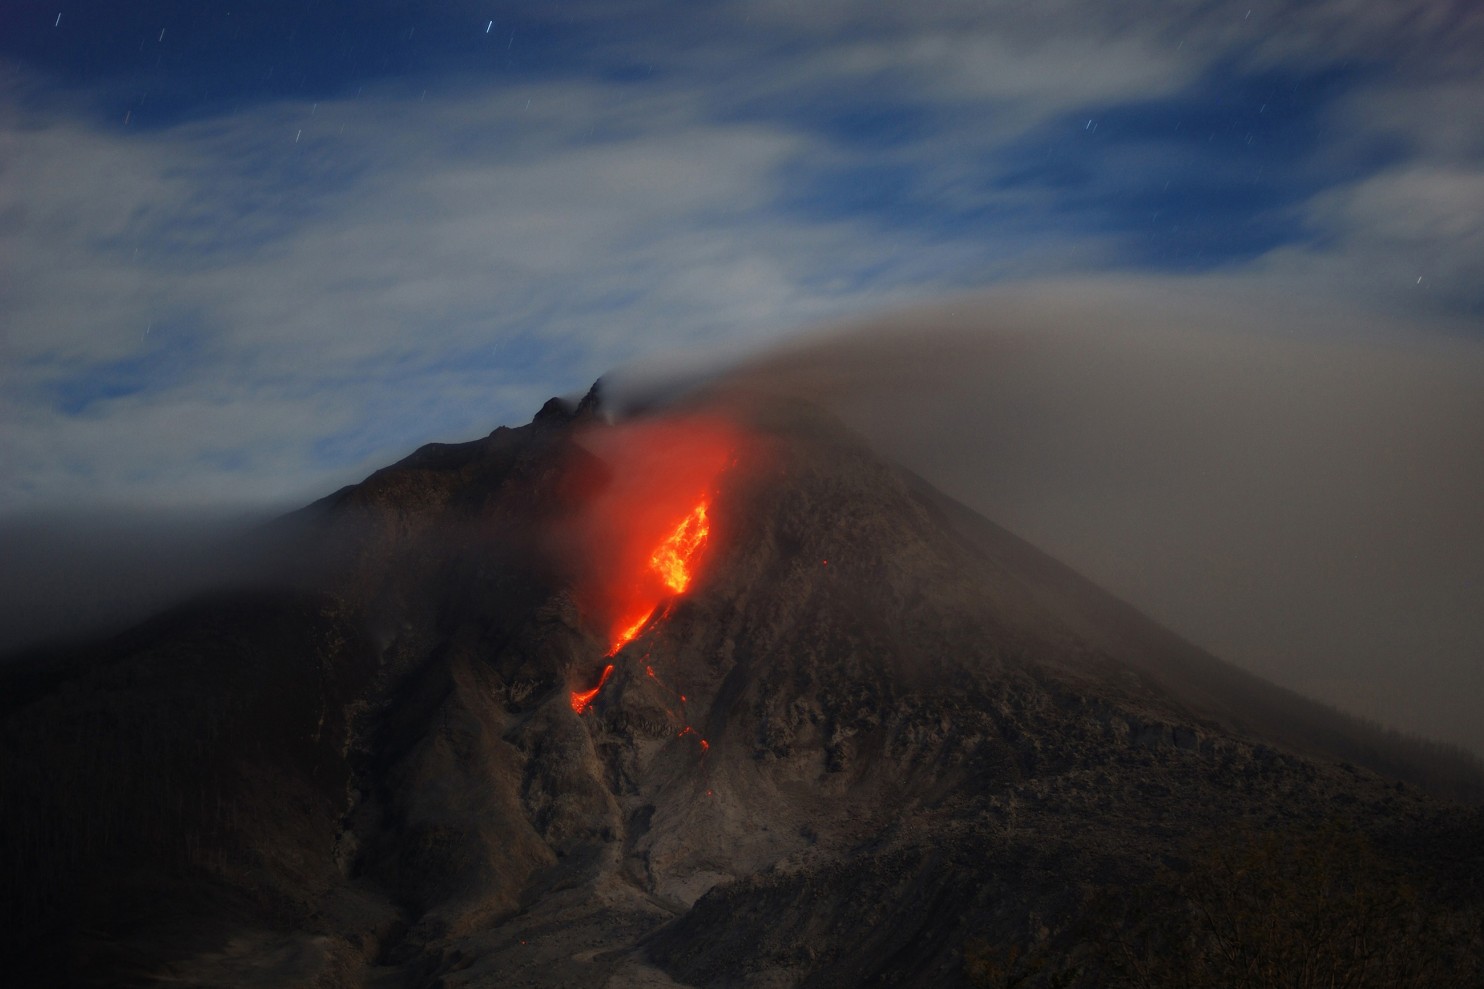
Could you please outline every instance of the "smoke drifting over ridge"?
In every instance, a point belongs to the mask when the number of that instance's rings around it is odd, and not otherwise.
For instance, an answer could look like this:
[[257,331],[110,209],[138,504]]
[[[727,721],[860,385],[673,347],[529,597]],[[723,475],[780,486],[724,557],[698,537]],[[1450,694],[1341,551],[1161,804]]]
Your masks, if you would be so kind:
[[912,309],[804,337],[721,372],[649,366],[614,376],[613,395],[641,405],[664,393],[663,378],[704,379],[703,389],[804,395],[831,408],[888,455],[1217,654],[1289,687],[1400,729],[1484,749],[1484,457],[1484,348],[1461,339],[1422,336],[1408,326],[1320,301],[1279,300],[1228,281],[1082,281],[1029,285]]

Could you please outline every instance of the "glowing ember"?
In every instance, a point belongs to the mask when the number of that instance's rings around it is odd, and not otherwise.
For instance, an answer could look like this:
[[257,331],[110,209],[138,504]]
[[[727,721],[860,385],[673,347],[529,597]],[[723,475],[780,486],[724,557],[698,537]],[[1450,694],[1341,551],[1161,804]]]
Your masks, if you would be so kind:
[[688,736],[696,736],[700,749],[703,756],[709,749],[709,742],[704,738],[700,737],[698,732],[691,725],[687,725],[677,732],[676,738],[684,738]]
[[604,669],[597,685],[589,691],[575,691],[571,693],[570,700],[572,708],[579,715],[583,713],[591,703],[614,670],[613,664],[608,664]]

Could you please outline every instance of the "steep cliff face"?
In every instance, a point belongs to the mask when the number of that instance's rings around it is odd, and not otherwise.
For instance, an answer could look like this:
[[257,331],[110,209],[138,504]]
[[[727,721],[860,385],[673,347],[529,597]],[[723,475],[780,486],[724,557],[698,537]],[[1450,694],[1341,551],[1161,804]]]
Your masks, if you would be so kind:
[[460,446],[431,446],[280,523],[271,536],[291,551],[298,590],[204,601],[94,649],[36,660],[5,672],[5,847],[18,871],[9,924],[34,980],[235,985],[747,986],[954,985],[969,979],[964,946],[974,940],[1055,944],[1099,890],[1136,885],[1222,832],[1298,829],[1343,815],[1425,872],[1429,853],[1405,842],[1448,820],[1452,835],[1476,833],[1470,814],[1325,756],[1325,742],[1344,728],[1305,729],[1321,712],[1222,666],[872,454],[833,422],[808,408],[693,408],[611,426],[594,394],[575,409],[551,402],[532,424]]

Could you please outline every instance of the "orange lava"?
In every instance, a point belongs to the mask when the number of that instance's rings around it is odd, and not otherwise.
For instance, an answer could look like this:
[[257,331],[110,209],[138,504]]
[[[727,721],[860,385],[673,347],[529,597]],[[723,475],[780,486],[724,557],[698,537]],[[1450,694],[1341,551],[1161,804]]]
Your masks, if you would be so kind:
[[724,475],[750,445],[746,434],[733,424],[713,416],[638,421],[622,425],[591,428],[579,436],[579,445],[603,465],[602,485],[588,497],[573,524],[564,529],[569,552],[577,567],[575,587],[580,608],[595,626],[603,630],[612,656],[660,616],[668,600],[694,589],[703,555],[715,536],[714,497]]
[[621,626],[620,630],[614,635],[607,655],[614,656],[623,646],[636,637],[653,616],[655,609],[650,609],[641,617],[626,626]]
[[608,664],[604,669],[597,685],[589,691],[575,691],[571,693],[570,700],[572,708],[579,715],[583,713],[591,703],[614,670],[613,664]]
[[710,530],[707,514],[708,501],[704,497],[650,556],[650,567],[673,593],[680,594],[687,589],[692,579],[692,566],[695,555],[708,538]]
[[[692,580],[695,557],[708,538],[710,531],[707,515],[708,501],[704,497],[649,556],[649,569],[672,594],[681,594],[688,588]],[[618,622],[608,655],[613,655],[638,635],[654,616],[659,607],[657,603],[643,611],[642,616]]]
[[703,493],[700,501],[674,527],[650,553],[647,562],[648,573],[628,582],[632,596],[653,595],[654,599],[640,602],[637,609],[612,625],[610,656],[615,654],[642,631],[660,608],[663,595],[683,593],[691,584],[697,555],[709,536],[708,499]]
[[[708,544],[714,541],[713,500],[725,472],[737,465],[745,449],[750,463],[754,447],[747,434],[731,422],[712,416],[689,416],[591,428],[578,436],[578,444],[601,466],[597,472],[583,464],[583,476],[597,479],[578,512],[559,529],[558,546],[572,563],[576,601],[587,621],[606,636],[610,658],[668,614],[675,597],[694,590]],[[572,692],[573,711],[585,711],[604,683],[591,691]]]

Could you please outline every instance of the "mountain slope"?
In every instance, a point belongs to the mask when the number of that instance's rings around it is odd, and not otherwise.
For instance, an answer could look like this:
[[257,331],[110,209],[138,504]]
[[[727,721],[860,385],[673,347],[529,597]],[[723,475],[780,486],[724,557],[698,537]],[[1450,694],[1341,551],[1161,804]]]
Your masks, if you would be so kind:
[[1016,571],[1065,621],[1074,622],[1085,637],[1101,642],[1132,668],[1157,679],[1163,689],[1182,701],[1196,717],[1217,719],[1225,729],[1321,759],[1344,759],[1383,775],[1413,782],[1436,793],[1475,803],[1484,800],[1484,775],[1479,759],[1456,746],[1411,738],[1350,716],[1243,671],[1185,641],[1066,566],[923,482],[919,482],[918,494],[942,511],[945,520],[981,553]]
[[1450,911],[1479,903],[1479,815],[1338,761],[1364,731],[1218,663],[871,452],[808,406],[692,408],[609,426],[595,392],[576,409],[550,402],[530,425],[462,445],[433,445],[281,522],[268,534],[291,559],[294,589],[227,596],[181,608],[106,644],[6,669],[3,834],[13,880],[6,927],[33,983],[557,986],[955,985],[971,978],[972,942],[1062,944],[1104,890],[1144,888],[1156,867],[1180,870],[1214,834],[1302,833],[1340,816],[1407,876],[1434,886]]

